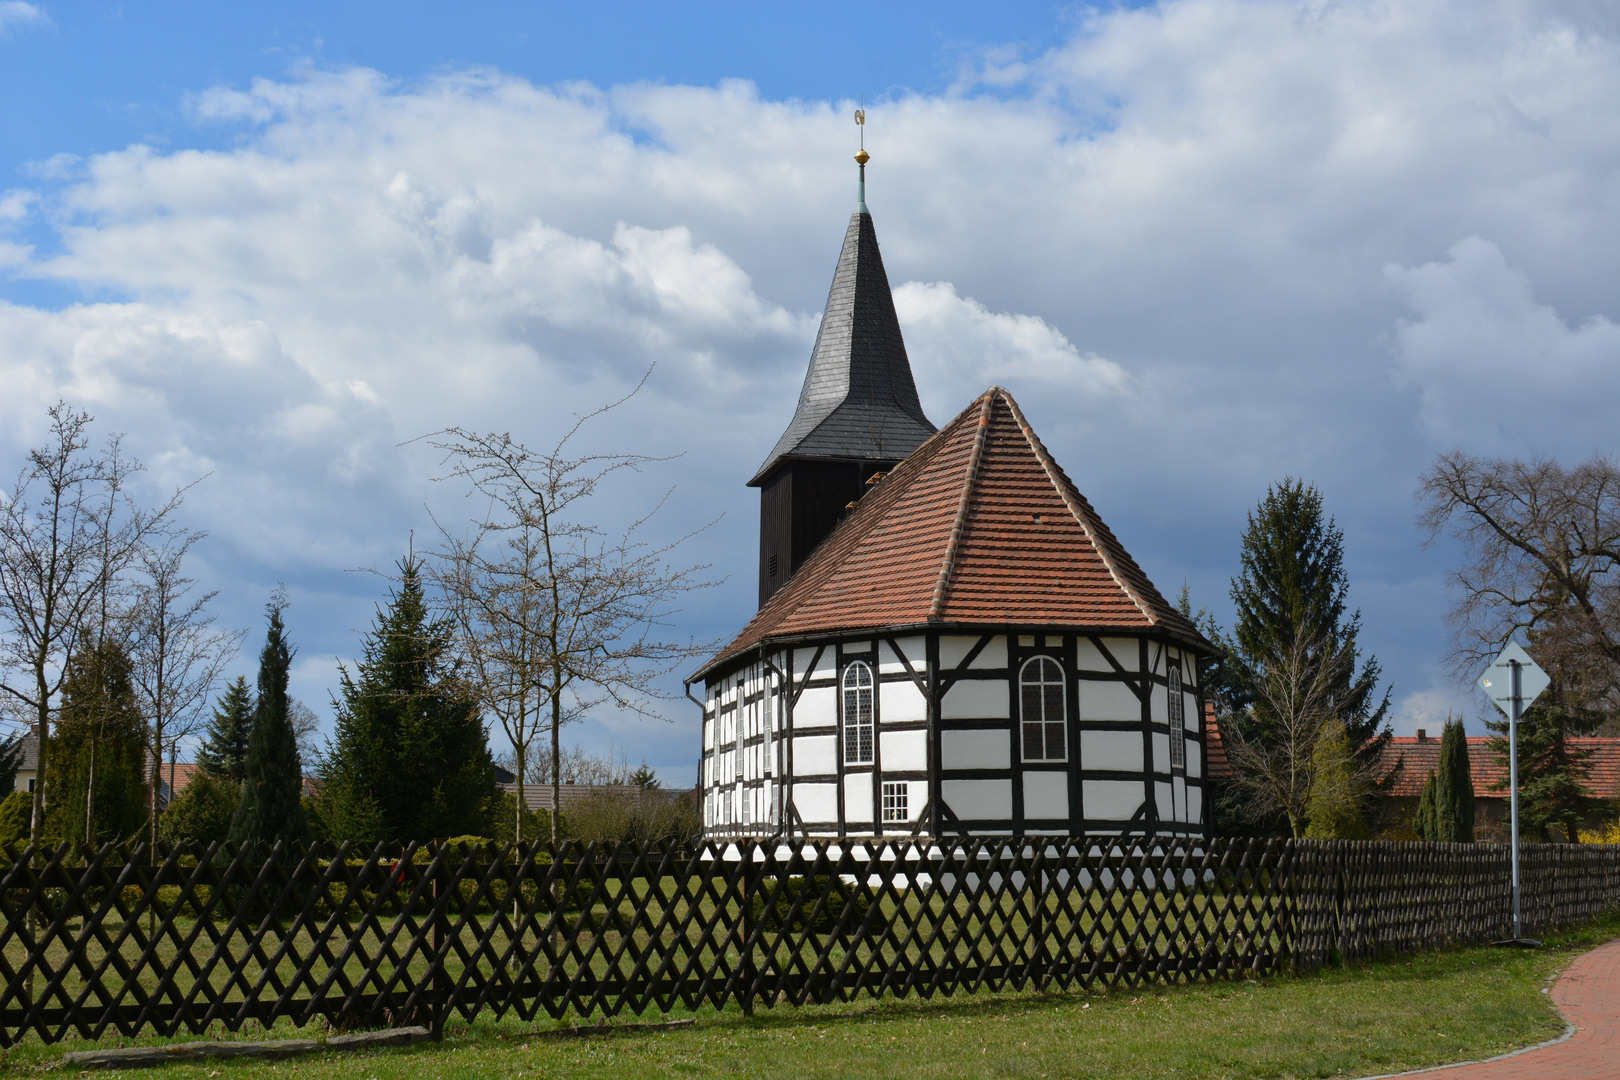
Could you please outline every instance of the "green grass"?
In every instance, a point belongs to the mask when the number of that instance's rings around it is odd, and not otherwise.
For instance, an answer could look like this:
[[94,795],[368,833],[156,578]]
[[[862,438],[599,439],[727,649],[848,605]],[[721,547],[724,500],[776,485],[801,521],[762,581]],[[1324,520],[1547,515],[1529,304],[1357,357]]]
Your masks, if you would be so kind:
[[[227,1077],[247,1068],[295,1077],[421,1080],[425,1077],[680,1077],[725,1074],[774,1078],[939,1077],[1281,1077],[1362,1076],[1488,1056],[1555,1036],[1563,1027],[1543,992],[1549,978],[1582,950],[1620,935],[1620,916],[1551,938],[1546,949],[1531,952],[1478,948],[1428,954],[1301,977],[1104,993],[996,994],[761,1011],[746,1018],[735,1009],[698,1011],[693,1028],[578,1039],[538,1038],[536,1032],[555,1025],[486,1020],[450,1026],[444,1044],[352,1055],[319,1055],[277,1064],[208,1063],[140,1072],[141,1076]],[[7,1071],[27,1071],[56,1062],[63,1051],[89,1045],[73,1042],[47,1047],[29,1038],[0,1057]],[[278,1024],[271,1037],[306,1034]]]

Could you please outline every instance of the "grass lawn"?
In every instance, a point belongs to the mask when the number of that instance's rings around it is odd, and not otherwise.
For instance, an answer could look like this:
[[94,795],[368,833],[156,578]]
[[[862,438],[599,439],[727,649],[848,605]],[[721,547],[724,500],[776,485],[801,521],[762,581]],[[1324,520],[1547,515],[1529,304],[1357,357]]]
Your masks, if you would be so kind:
[[[1483,1057],[1556,1036],[1564,1028],[1543,992],[1549,978],[1582,950],[1620,935],[1620,918],[1613,917],[1555,938],[1535,952],[1478,948],[1427,954],[1306,977],[1102,993],[1004,994],[762,1011],[746,1018],[734,1009],[698,1011],[693,1028],[576,1039],[537,1038],[538,1027],[510,1020],[451,1025],[443,1044],[351,1055],[317,1055],[277,1064],[213,1063],[141,1071],[140,1076],[226,1077],[248,1069],[289,1077],[422,1080],[427,1077],[677,1077],[725,1074],[774,1078],[935,1077],[1292,1077],[1361,1076]],[[76,1041],[47,1047],[30,1038],[0,1056],[0,1067],[15,1073],[55,1063],[64,1050],[87,1048]],[[310,1035],[279,1024],[269,1037]]]

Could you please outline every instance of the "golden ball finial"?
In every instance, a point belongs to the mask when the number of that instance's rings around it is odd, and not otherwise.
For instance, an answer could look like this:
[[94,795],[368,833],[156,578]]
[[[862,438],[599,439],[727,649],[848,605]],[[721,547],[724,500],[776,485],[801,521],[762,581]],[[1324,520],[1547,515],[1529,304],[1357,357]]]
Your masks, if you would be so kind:
[[870,159],[870,155],[862,148],[855,156],[855,159],[859,164],[864,166]]

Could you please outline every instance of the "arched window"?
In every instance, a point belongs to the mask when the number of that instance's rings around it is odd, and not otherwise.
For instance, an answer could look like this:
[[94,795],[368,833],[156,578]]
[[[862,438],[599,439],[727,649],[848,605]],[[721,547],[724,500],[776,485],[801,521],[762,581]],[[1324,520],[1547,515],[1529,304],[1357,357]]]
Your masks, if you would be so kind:
[[873,763],[874,726],[873,679],[870,667],[865,662],[855,661],[846,668],[842,681],[844,740],[844,764],[852,765]]
[[1170,763],[1172,770],[1184,770],[1186,765],[1186,742],[1184,701],[1180,671],[1178,667],[1171,667],[1168,674],[1168,714],[1170,730]]
[[1021,669],[1020,678],[1023,761],[1030,762],[1066,760],[1065,692],[1062,668],[1053,658],[1041,656],[1027,661]]

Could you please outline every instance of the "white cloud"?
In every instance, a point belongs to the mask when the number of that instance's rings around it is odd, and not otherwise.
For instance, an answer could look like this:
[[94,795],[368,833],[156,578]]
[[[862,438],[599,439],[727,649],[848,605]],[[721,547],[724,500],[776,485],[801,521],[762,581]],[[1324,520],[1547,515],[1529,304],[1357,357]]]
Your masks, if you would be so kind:
[[1384,277],[1417,314],[1398,323],[1392,335],[1398,372],[1421,395],[1423,424],[1437,440],[1471,446],[1511,447],[1523,452],[1564,452],[1580,457],[1606,442],[1613,429],[1611,410],[1592,408],[1594,402],[1620,400],[1620,328],[1600,313],[1573,327],[1550,305],[1536,302],[1528,274],[1508,263],[1498,246],[1475,235],[1452,246],[1448,260],[1411,268],[1387,266]]
[[50,18],[43,9],[24,0],[0,0],[0,36],[5,36],[15,29],[48,26],[52,25]]
[[[983,51],[980,73],[946,96],[904,95],[870,104],[868,191],[924,402],[941,422],[992,381],[1008,385],[1065,466],[1163,588],[1190,580],[1198,603],[1220,604],[1244,513],[1269,483],[1290,472],[1321,484],[1349,540],[1353,597],[1404,596],[1400,619],[1368,614],[1368,641],[1405,695],[1445,648],[1438,568],[1417,555],[1408,494],[1430,455],[1461,437],[1481,451],[1517,450],[1522,417],[1562,432],[1557,452],[1583,455],[1607,438],[1597,403],[1612,395],[1620,260],[1620,32],[1583,8],[1529,3],[1246,3],[1195,0],[1090,15],[1067,45],[1042,56]],[[678,478],[671,529],[730,513],[698,553],[733,576],[725,591],[693,603],[692,628],[703,636],[732,630],[749,611],[756,495],[741,485],[788,419],[854,195],[848,102],[766,101],[749,84],[540,87],[493,70],[458,71],[409,85],[363,69],[202,92],[189,102],[196,123],[234,129],[228,151],[128,149],[36,164],[21,213],[56,230],[56,243],[0,247],[9,270],[95,299],[54,309],[0,305],[0,452],[12,460],[40,434],[43,407],[60,395],[84,402],[130,439],[164,480],[214,472],[192,498],[197,522],[214,530],[210,571],[250,626],[272,582],[289,579],[307,623],[306,658],[350,653],[376,590],[343,568],[387,564],[448,494],[427,482],[435,463],[412,438],[451,423],[507,431],[543,444],[572,413],[615,397],[656,362],[651,387],[598,439],[686,458],[645,478],[618,509]],[[1539,376],[1500,395],[1477,388],[1530,354]]]

